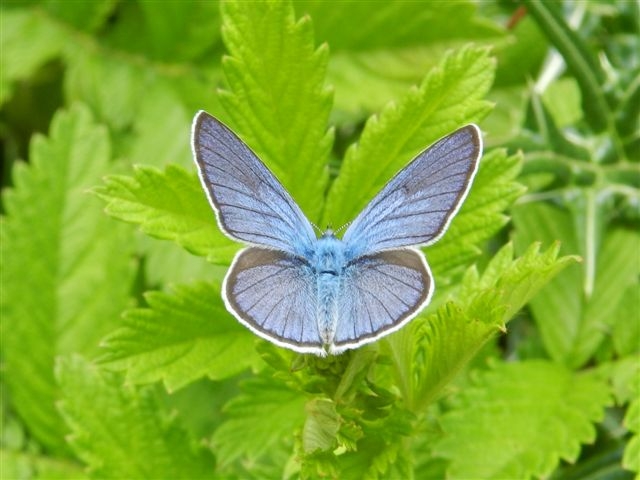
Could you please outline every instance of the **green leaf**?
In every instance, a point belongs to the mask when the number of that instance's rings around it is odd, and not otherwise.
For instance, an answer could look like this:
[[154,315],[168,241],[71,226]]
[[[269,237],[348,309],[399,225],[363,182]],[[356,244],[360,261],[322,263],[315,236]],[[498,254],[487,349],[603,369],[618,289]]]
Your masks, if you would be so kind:
[[290,452],[293,448],[293,431],[302,427],[305,417],[305,404],[307,399],[297,391],[291,389],[276,378],[263,374],[243,382],[241,386],[242,392],[228,403],[224,408],[225,420],[215,432],[212,439],[216,456],[221,464],[228,464],[241,457],[250,465],[263,455],[287,445]]
[[129,302],[129,292],[134,275],[129,230],[108,220],[85,191],[109,170],[110,148],[107,131],[93,122],[87,109],[77,105],[68,111],[59,113],[53,118],[49,139],[37,135],[31,143],[29,164],[16,164],[13,173],[14,189],[5,192],[4,201],[7,216],[2,221],[2,345],[5,377],[13,404],[34,437],[53,450],[65,449],[62,423],[54,407],[58,391],[53,375],[54,357],[59,354],[73,352],[95,354],[100,338],[116,324],[119,314]]
[[629,406],[624,419],[624,424],[627,429],[633,433],[633,435],[629,441],[625,450],[622,462],[623,468],[636,472],[636,474],[640,473],[640,398],[636,397],[634,401]]
[[307,414],[302,434],[302,445],[305,452],[310,453],[319,450],[326,451],[336,447],[336,436],[339,430],[340,424],[340,417],[337,412],[335,404],[329,399],[323,398],[314,398],[305,404],[305,409]]
[[60,459],[49,456],[35,454],[31,452],[21,452],[9,450],[2,448],[0,451],[0,464],[2,467],[2,478],[9,480],[45,480],[49,479],[62,480],[84,480],[89,477],[84,475],[80,465],[69,461],[68,459]]
[[537,292],[540,288],[575,259],[571,257],[558,258],[558,245],[540,253],[537,244],[533,244],[522,257],[513,260],[513,248],[509,243],[493,258],[480,278],[473,267],[467,272],[461,290],[457,293],[458,301],[451,301],[440,307],[435,314],[422,321],[416,321],[390,338],[399,383],[406,402],[413,411],[420,411],[440,396],[446,386],[497,331],[505,329],[505,325]]
[[628,287],[623,293],[616,309],[610,314],[614,320],[612,335],[612,339],[615,351],[620,356],[636,353],[640,353],[640,325],[638,309],[638,305],[640,305],[640,283],[634,283]]
[[208,255],[211,262],[228,264],[239,246],[222,234],[217,226],[214,213],[194,173],[189,173],[181,167],[170,165],[163,172],[151,167],[137,166],[132,177],[122,175],[105,177],[105,185],[93,190],[107,202],[106,212],[111,216],[130,223],[139,224],[142,231],[157,238],[173,240],[190,252],[199,255]]
[[481,119],[490,110],[490,105],[482,100],[493,80],[494,63],[486,50],[468,47],[446,56],[439,67],[431,71],[419,88],[412,88],[397,104],[391,103],[377,116],[371,117],[367,122],[358,143],[350,146],[346,153],[339,175],[329,191],[322,224],[341,226],[354,219],[358,213],[397,171],[428,145],[461,125]]
[[[175,145],[188,143],[189,137],[187,129],[182,136],[175,130],[169,130],[174,125],[187,128],[196,109],[206,108],[213,113],[221,111],[211,86],[212,82],[219,82],[221,76],[219,68],[206,68],[196,78],[193,74],[191,65],[176,65],[157,64],[145,57],[140,58],[127,52],[98,46],[83,35],[66,38],[65,57],[66,67],[63,86],[65,97],[71,100],[80,100],[88,104],[98,117],[118,133],[115,137],[118,156],[130,157],[129,147],[135,151],[142,146],[137,142],[150,142],[145,137],[138,138],[137,134],[148,134],[150,129],[156,128],[155,144],[149,148],[149,156],[160,151],[160,158],[149,157],[145,162],[158,165],[163,158],[175,149]],[[185,150],[184,162],[188,162],[192,154]],[[155,118],[147,115],[155,108],[158,114]],[[140,36],[140,25],[136,24],[136,35]],[[154,105],[156,97],[167,96]],[[179,158],[173,158],[171,162],[179,162]]]
[[183,0],[179,2],[128,2],[118,5],[118,20],[112,29],[107,30],[107,35],[104,40],[111,48],[134,53],[156,61],[171,63],[186,62],[197,58],[220,42],[220,18],[218,1]]
[[[557,361],[573,367],[580,367],[593,355],[607,335],[607,331],[616,321],[615,313],[621,302],[625,301],[625,292],[632,285],[637,285],[640,266],[639,262],[630,261],[630,255],[640,249],[640,234],[624,228],[616,227],[607,230],[601,244],[594,248],[596,257],[591,259],[592,265],[574,266],[565,271],[549,284],[530,305],[549,355]],[[577,242],[574,234],[572,218],[567,211],[539,202],[520,205],[513,210],[513,219],[516,229],[515,241],[516,249],[520,250],[535,239],[547,244],[558,240],[562,242],[562,251],[566,253],[578,252]],[[590,296],[583,291],[583,277],[590,273],[595,276],[594,287]],[[635,319],[631,316],[619,320],[629,326]]]
[[515,180],[520,171],[522,160],[520,155],[507,156],[504,150],[493,150],[482,158],[479,169],[468,196],[442,239],[434,245],[426,249],[429,264],[440,286],[450,280],[451,275],[462,267],[467,267],[481,253],[485,243],[507,223],[508,219],[503,212],[524,192],[524,187]]
[[97,0],[90,2],[75,3],[67,2],[59,2],[55,0],[44,0],[41,3],[46,12],[52,16],[55,20],[67,28],[71,27],[88,32],[94,32],[100,29],[113,13],[117,4],[117,0]]
[[204,376],[217,380],[236,375],[259,361],[254,348],[255,336],[227,312],[221,299],[219,285],[198,283],[190,286],[176,286],[173,293],[149,292],[145,295],[149,307],[130,310],[124,313],[123,326],[107,337],[103,343],[109,351],[103,359],[113,367],[125,370],[128,383],[145,383],[162,380],[169,391],[174,391]]
[[[339,122],[345,117],[353,122],[358,121],[368,113],[381,110],[387,102],[401,97],[413,85],[419,84],[427,73],[448,50],[472,41],[479,42],[495,39],[502,34],[502,29],[477,13],[477,5],[469,1],[445,2],[378,2],[373,10],[368,2],[342,2],[296,1],[296,12],[309,14],[314,22],[314,31],[319,41],[325,41],[330,45],[331,51],[327,76],[330,84],[335,87],[335,106],[333,115]],[[456,22],[450,21],[455,16]]]
[[92,478],[182,478],[187,479],[210,478],[213,470],[213,458],[194,442],[162,409],[154,390],[123,387],[119,376],[102,371],[78,355],[61,358],[56,367],[56,375],[63,391],[60,409],[72,432],[69,441],[76,454],[88,465]]
[[26,10],[7,10],[3,9],[0,18],[0,50],[2,54],[0,58],[0,104],[4,103],[10,95],[15,82],[29,78],[45,63],[61,55],[65,44],[66,36],[61,28],[45,19]]
[[315,49],[311,19],[306,17],[296,21],[291,4],[283,1],[254,3],[226,2],[222,4],[223,22],[223,37],[230,55],[222,61],[228,88],[220,92],[220,99],[235,129],[284,184],[311,221],[319,220],[323,198],[328,182],[327,163],[333,140],[333,132],[326,130],[331,106],[331,95],[324,83],[328,54],[326,45]]
[[540,361],[500,364],[490,371],[479,373],[471,387],[466,389],[457,397],[455,406],[441,417],[441,424],[444,434],[435,447],[435,453],[450,460],[447,478],[517,478],[546,477],[557,467],[560,458],[573,463],[580,454],[580,443],[592,443],[597,435],[593,423],[604,417],[604,408],[611,403],[606,384],[592,375],[574,373],[557,364]]

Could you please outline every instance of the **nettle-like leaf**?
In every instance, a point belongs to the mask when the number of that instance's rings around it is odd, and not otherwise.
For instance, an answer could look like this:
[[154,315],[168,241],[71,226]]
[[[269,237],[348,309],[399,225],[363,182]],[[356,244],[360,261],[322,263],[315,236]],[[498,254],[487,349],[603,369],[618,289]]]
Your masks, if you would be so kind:
[[490,104],[483,99],[493,80],[494,63],[487,50],[469,47],[447,55],[440,65],[427,76],[419,88],[413,88],[397,103],[391,103],[377,116],[373,116],[368,120],[357,144],[350,146],[346,153],[339,175],[330,189],[326,205],[323,224],[341,226],[354,219],[359,212],[396,172],[427,146],[461,125],[481,119],[491,109]]
[[480,167],[468,196],[442,239],[434,245],[426,248],[426,255],[439,286],[448,280],[451,275],[462,267],[467,267],[481,253],[485,243],[507,223],[508,219],[503,212],[524,192],[524,187],[515,180],[521,169],[522,160],[520,155],[507,156],[504,150],[494,150],[483,156],[480,162]]
[[220,92],[220,100],[237,131],[284,184],[311,221],[318,221],[328,180],[327,162],[333,140],[333,132],[327,128],[332,103],[330,92],[324,84],[328,53],[326,44],[315,50],[312,25],[309,16],[296,21],[291,4],[286,2],[262,2],[258,3],[226,2],[222,4],[223,22],[223,38],[230,55],[222,61],[228,88]]
[[114,368],[126,370],[127,380],[132,383],[145,383],[162,380],[171,392],[205,376],[216,380],[233,376],[255,364],[258,360],[254,347],[255,337],[227,312],[220,295],[220,284],[197,283],[189,286],[176,286],[173,293],[148,292],[145,296],[149,307],[129,310],[125,312],[122,326],[106,338],[103,343],[109,352],[101,359]]
[[2,227],[2,342],[4,374],[12,403],[33,436],[52,450],[65,449],[64,429],[54,406],[59,391],[53,375],[54,359],[57,354],[72,352],[95,354],[100,338],[115,325],[120,313],[128,303],[134,273],[128,231],[124,225],[114,225],[101,212],[98,204],[93,204],[86,190],[109,170],[110,146],[107,131],[94,123],[88,110],[78,105],[67,111],[58,113],[53,119],[49,139],[37,135],[31,143],[28,165],[24,163],[16,164],[13,173],[14,188],[4,194],[6,213]]
[[215,454],[220,464],[227,466],[239,458],[244,458],[243,464],[254,465],[264,455],[285,448],[289,451],[293,452],[293,431],[302,427],[305,416],[305,396],[266,372],[245,381],[241,384],[241,393],[229,402],[224,408],[224,421],[215,432],[212,439]]
[[440,420],[444,436],[435,446],[435,453],[450,460],[447,478],[483,478],[487,479],[547,477],[562,459],[574,463],[580,452],[581,443],[592,443],[597,435],[593,423],[603,419],[604,409],[611,402],[606,384],[594,375],[574,373],[560,365],[544,361],[529,361],[520,363],[500,364],[489,371],[479,373],[470,386],[459,394],[452,409],[444,414]]
[[[637,292],[638,277],[640,273],[640,264],[630,260],[630,256],[640,248],[640,235],[629,229],[617,227],[607,230],[598,247],[593,246],[597,256],[584,261],[594,263],[573,266],[564,272],[543,289],[539,296],[530,303],[532,311],[548,353],[555,360],[573,367],[583,365],[594,353],[606,337],[608,331],[618,321],[633,328],[634,316],[616,319],[617,309],[625,310],[624,302],[636,303],[633,292]],[[513,215],[516,228],[515,245],[520,250],[534,239],[547,243],[561,240],[563,253],[579,252],[571,218],[568,212],[552,205],[537,202],[521,205],[514,209]],[[587,293],[581,288],[585,274],[595,275],[593,292]],[[632,293],[626,297],[625,292],[632,287]]]
[[559,246],[554,246],[543,252],[539,252],[539,244],[533,244],[522,257],[513,259],[513,246],[509,244],[499,251],[487,266],[483,274],[479,276],[475,268],[469,269],[456,296],[459,300],[448,302],[439,308],[435,314],[424,319],[418,318],[407,327],[393,335],[389,340],[399,385],[409,408],[413,411],[419,411],[442,395],[444,388],[494,334],[500,330],[504,331],[506,323],[536,294],[538,290],[563,269],[575,261],[574,257],[558,257]]
[[93,478],[181,478],[188,479],[211,478],[214,466],[213,458],[200,447],[163,410],[155,390],[123,387],[121,377],[101,370],[78,355],[60,358],[56,368],[56,376],[62,388],[63,394],[59,407],[71,431],[69,442],[78,457],[86,463]]
[[454,2],[379,2],[373,10],[367,2],[343,2],[338,6],[330,2],[295,1],[296,12],[309,14],[314,21],[314,30],[318,41],[325,41],[330,45],[331,55],[327,76],[331,85],[335,85],[335,106],[333,115],[337,121],[345,119],[358,120],[368,113],[379,111],[387,102],[401,97],[412,85],[419,84],[428,70],[434,67],[447,50],[469,42],[482,43],[490,39],[497,40],[502,33],[502,29],[479,15],[476,4],[466,0]]
[[239,246],[223,235],[217,226],[214,213],[209,205],[195,174],[189,173],[181,167],[173,165],[161,171],[151,167],[136,167],[133,177],[120,175],[106,177],[104,186],[96,188],[95,192],[103,199],[107,201],[106,212],[110,215],[121,220],[140,225],[141,230],[154,237],[173,240],[187,250],[197,255],[208,255],[211,262],[225,264],[229,263]]

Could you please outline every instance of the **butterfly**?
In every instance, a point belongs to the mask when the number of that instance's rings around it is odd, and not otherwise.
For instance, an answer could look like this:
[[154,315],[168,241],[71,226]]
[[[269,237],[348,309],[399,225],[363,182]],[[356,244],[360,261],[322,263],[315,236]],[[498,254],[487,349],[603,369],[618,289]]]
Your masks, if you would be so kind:
[[424,255],[415,247],[430,245],[442,236],[467,195],[478,167],[482,146],[480,129],[472,124],[463,127],[440,140],[419,154],[392,178],[348,226],[341,239],[329,228],[318,237],[300,208],[278,180],[242,140],[221,122],[203,110],[194,117],[192,129],[192,148],[200,179],[222,232],[232,239],[250,245],[236,254],[222,284],[222,296],[227,309],[243,324],[262,338],[294,351],[319,355],[336,354],[374,341],[404,326],[428,304],[434,291],[434,281]]

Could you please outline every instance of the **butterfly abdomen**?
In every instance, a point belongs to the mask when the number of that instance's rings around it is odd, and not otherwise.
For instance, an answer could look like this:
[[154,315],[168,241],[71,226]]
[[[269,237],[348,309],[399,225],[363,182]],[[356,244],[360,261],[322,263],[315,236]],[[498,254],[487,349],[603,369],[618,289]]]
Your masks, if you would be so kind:
[[338,318],[338,294],[340,290],[344,265],[344,254],[343,243],[334,236],[332,232],[327,232],[318,240],[312,264],[315,275],[317,291],[317,316],[318,330],[324,344],[329,345],[333,342]]

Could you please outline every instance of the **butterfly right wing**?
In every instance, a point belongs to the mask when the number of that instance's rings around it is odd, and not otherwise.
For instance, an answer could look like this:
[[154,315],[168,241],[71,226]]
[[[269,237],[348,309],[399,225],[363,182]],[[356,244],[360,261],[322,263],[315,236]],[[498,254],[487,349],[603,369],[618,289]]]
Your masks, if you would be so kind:
[[482,149],[482,140],[479,128],[474,125],[467,125],[440,140],[417,156],[390,180],[347,228],[343,240],[348,246],[349,258],[410,246],[425,246],[433,243],[444,234],[451,220],[461,205],[469,190],[477,169]]
[[313,353],[317,355],[326,355],[318,329],[317,320],[317,298],[316,279],[310,266],[300,258],[279,251],[256,247],[250,247],[239,252],[228,272],[223,285],[223,299],[228,310],[242,323],[258,335],[280,346],[304,353]]
[[331,353],[339,353],[374,341],[399,329],[414,317],[429,303],[433,290],[433,278],[422,252],[411,249],[385,251],[358,258],[345,268],[338,300],[340,316],[330,349]]
[[208,113],[200,111],[194,119],[192,130],[192,148],[202,184],[215,211],[221,230],[234,240],[270,247],[301,256],[306,253],[316,238],[311,225],[295,202],[276,178],[249,148],[228,128]]

